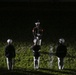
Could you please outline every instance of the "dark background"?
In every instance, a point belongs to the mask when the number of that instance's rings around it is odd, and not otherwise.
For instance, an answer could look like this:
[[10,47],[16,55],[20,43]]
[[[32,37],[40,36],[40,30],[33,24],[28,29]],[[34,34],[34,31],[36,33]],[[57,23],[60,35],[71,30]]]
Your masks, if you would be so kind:
[[4,1],[3,2],[5,1],[8,2],[6,1],[11,2],[76,2],[76,0],[0,0],[0,1]]
[[0,2],[0,41],[5,41],[9,38],[13,39],[15,41],[32,41],[33,39],[32,31],[31,33],[33,27],[35,26],[34,23],[39,19],[41,23],[41,26],[44,30],[43,39],[44,43],[46,41],[50,42],[52,41],[56,41],[60,38],[62,37],[66,39],[67,40],[75,41],[76,39],[76,3],[74,2],[54,2],[56,1],[48,2],[35,2],[29,1],[27,2]]

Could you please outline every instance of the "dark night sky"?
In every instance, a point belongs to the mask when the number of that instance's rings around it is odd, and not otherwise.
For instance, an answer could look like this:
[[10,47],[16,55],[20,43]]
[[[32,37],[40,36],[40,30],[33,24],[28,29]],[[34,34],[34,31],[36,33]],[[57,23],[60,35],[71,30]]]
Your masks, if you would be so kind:
[[57,1],[62,2],[76,2],[76,0],[0,0],[1,1],[7,1],[12,2],[10,1],[14,2],[12,1],[19,2],[24,2],[22,1],[27,2],[55,2],[53,1],[59,2]]
[[35,3],[31,2],[1,2],[0,5],[0,40],[6,40],[8,38],[23,40],[31,40],[31,38],[33,38],[31,31],[33,27],[36,20],[39,19],[44,30],[44,34],[43,36],[45,37],[44,40],[59,39],[57,38],[63,37],[67,39],[71,38],[72,39],[76,38],[76,32],[75,28],[76,24],[76,5],[75,3],[59,2],[60,3],[56,2],[38,2],[40,3],[33,2]]

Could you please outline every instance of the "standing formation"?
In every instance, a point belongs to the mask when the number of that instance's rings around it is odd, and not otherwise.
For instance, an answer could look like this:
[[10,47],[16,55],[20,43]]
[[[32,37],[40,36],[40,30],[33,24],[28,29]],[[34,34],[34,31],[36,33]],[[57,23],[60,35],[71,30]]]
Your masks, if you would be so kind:
[[[33,37],[34,35],[33,44],[31,47],[32,53],[33,51],[34,61],[34,69],[38,69],[39,67],[40,57],[40,53],[42,42],[43,29],[40,27],[40,23],[39,20],[35,23],[35,27],[32,29]],[[15,56],[16,58],[15,48],[12,43],[12,39],[8,39],[7,42],[7,46],[5,48],[5,53],[7,64],[7,66],[8,70],[12,70],[13,68],[13,64]],[[56,55],[58,59],[58,67],[59,69],[63,69],[64,67],[64,57],[66,56],[67,52],[67,48],[65,44],[65,40],[62,38],[60,38],[59,41],[59,43],[56,49]],[[54,59],[53,56],[53,48],[54,47],[50,46],[50,59],[51,57],[50,61],[51,59],[50,64],[52,64]]]

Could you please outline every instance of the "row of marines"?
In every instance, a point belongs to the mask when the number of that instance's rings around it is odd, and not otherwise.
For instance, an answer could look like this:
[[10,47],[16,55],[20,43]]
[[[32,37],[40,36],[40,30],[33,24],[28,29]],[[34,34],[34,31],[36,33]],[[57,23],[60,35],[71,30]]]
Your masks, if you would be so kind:
[[[42,38],[43,30],[40,26],[40,22],[38,20],[35,24],[35,26],[32,30],[32,31],[34,38],[33,43],[33,47],[32,45],[30,49],[33,51],[34,57],[34,69],[38,69],[39,68],[40,54],[41,46]],[[67,52],[67,46],[65,44],[65,40],[62,38],[60,38],[58,44],[57,48],[56,46],[56,51],[55,55],[57,56],[58,62],[58,67],[59,69],[63,69],[64,67],[64,57],[66,56]],[[12,70],[13,68],[13,60],[16,56],[15,48],[13,44],[12,45],[13,40],[12,39],[8,39],[7,42],[8,43],[6,47],[5,48],[5,53],[7,64],[7,66],[8,70]],[[50,57],[52,57],[52,53],[50,53]],[[51,50],[53,50],[52,46],[50,49]]]

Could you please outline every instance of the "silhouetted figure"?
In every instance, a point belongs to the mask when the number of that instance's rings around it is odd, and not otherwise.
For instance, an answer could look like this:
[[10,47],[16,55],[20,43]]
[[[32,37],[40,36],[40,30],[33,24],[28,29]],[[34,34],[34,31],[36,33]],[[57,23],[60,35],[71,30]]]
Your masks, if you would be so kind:
[[37,39],[39,39],[38,42],[40,46],[41,44],[42,38],[43,30],[40,26],[40,22],[38,20],[35,24],[35,26],[32,30],[33,35],[34,37],[34,41],[33,39],[34,45],[36,43]]
[[34,44],[31,48],[32,51],[33,49],[34,59],[34,69],[38,69],[39,67],[40,54],[39,50],[41,49],[41,46],[36,43],[37,44]]
[[56,55],[58,58],[58,67],[59,69],[63,69],[64,67],[64,57],[66,56],[67,52],[67,48],[65,44],[64,45],[65,41],[62,37],[60,40],[59,38],[59,45],[57,47],[56,51]]
[[8,70],[12,70],[13,69],[13,65],[14,59],[16,55],[15,53],[15,49],[13,45],[12,46],[12,41],[13,40],[9,39],[7,41],[8,44],[5,48],[5,53],[7,64],[7,66]]

